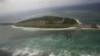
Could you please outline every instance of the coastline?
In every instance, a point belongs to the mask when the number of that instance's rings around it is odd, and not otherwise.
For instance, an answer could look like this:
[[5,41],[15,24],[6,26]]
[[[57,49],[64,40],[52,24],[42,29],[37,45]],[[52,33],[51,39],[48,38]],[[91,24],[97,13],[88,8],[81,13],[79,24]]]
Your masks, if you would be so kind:
[[[62,28],[41,28],[29,27],[24,27],[12,25],[11,27],[14,28],[26,30],[69,30],[80,29],[78,27],[74,27]],[[77,19],[74,20],[79,24],[83,24]]]
[[11,27],[14,28],[26,30],[70,30],[79,29],[77,27],[73,27],[63,28],[40,28],[28,27],[20,27],[12,25]]
[[25,30],[31,31],[44,30],[73,30],[77,29],[86,30],[98,30],[100,29],[90,28],[82,28],[74,27],[62,28],[39,28],[27,27],[19,27],[14,25],[10,26],[13,28]]
[[[12,28],[23,29],[23,30],[29,30],[29,31],[37,31],[37,30],[75,30],[75,29],[83,29],[83,30],[100,30],[100,25],[96,25],[97,26],[97,28],[93,28],[90,25],[85,25],[80,22],[77,18],[74,19],[78,23],[79,26],[78,27],[77,26],[67,27],[67,28],[36,28],[36,27],[22,27],[22,26],[16,26],[16,25],[13,25],[11,26]],[[81,25],[83,26],[81,27]],[[99,28],[97,29],[97,28]]]

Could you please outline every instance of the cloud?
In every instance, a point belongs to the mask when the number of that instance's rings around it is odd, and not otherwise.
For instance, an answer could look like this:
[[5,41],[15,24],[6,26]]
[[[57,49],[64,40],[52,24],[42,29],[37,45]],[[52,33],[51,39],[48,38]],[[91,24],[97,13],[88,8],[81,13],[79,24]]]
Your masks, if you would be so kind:
[[1,0],[0,7],[1,8],[3,9],[0,9],[0,12],[3,13],[8,13],[12,12],[23,11],[32,9],[36,10],[35,9],[47,8],[50,7],[63,6],[67,6],[77,4],[83,4],[88,3],[97,2],[100,0]]

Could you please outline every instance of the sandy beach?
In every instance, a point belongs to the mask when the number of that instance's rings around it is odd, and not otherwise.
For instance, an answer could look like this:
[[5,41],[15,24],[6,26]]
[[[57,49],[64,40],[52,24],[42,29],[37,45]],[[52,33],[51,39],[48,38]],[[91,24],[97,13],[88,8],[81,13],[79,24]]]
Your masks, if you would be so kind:
[[68,30],[79,29],[77,27],[73,27],[63,28],[40,28],[28,27],[19,27],[12,25],[11,27],[19,29],[28,30]]
[[40,28],[28,27],[20,27],[12,25],[11,27],[14,28],[25,30],[32,31],[45,30],[73,30],[77,29],[90,30],[98,30],[100,29],[88,28],[82,28],[74,27],[62,28]]

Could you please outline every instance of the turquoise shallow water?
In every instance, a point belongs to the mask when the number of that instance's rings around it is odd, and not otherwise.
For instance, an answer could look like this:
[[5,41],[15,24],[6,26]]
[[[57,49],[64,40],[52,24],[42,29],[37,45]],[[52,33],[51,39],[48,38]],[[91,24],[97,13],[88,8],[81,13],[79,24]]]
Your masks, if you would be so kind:
[[17,55],[24,56],[29,56],[33,55],[34,56],[34,55],[43,56],[48,56],[52,55],[59,56],[73,56],[77,55],[75,56],[79,56],[86,55],[84,56],[93,55],[91,56],[99,55],[100,51],[100,30],[82,30],[78,29],[74,30],[61,30],[63,31],[59,30],[60,31],[56,30],[51,30],[53,31],[49,30],[35,31],[27,31],[20,29],[15,29],[10,26],[0,26],[0,32],[1,30],[0,35],[0,49],[3,50],[8,51],[6,52],[11,53],[12,56],[19,56]]

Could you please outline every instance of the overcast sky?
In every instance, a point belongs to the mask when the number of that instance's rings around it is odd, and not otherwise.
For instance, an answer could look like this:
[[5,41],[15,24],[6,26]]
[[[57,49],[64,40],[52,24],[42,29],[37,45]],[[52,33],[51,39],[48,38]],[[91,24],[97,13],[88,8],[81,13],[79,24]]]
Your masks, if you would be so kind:
[[81,4],[91,3],[100,2],[100,0],[0,0],[0,14],[7,13],[11,13],[19,11],[31,10],[31,9],[35,10],[36,9],[46,8],[50,7],[63,6],[68,6],[72,5]]

